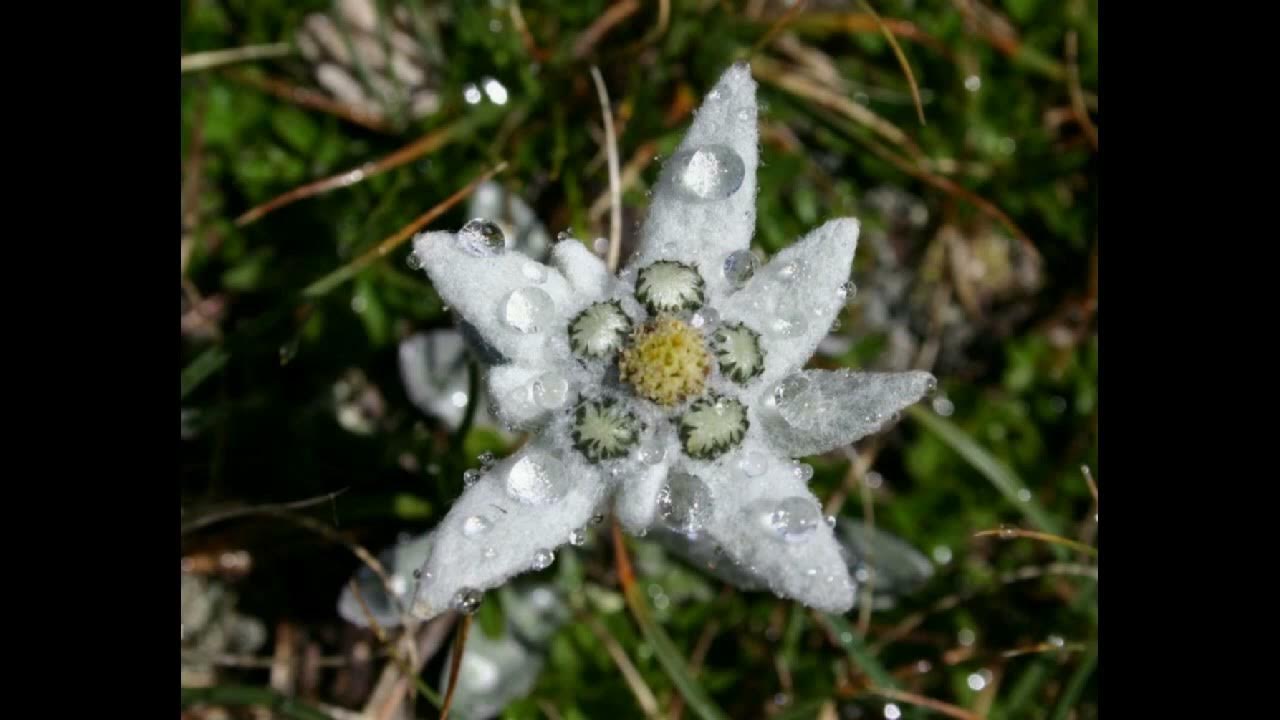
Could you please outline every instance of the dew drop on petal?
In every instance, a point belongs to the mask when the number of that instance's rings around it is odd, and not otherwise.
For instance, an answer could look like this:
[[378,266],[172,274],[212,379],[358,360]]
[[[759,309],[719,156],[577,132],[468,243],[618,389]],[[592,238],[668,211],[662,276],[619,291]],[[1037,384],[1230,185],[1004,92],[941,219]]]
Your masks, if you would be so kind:
[[794,309],[782,309],[769,321],[768,328],[774,335],[789,338],[795,337],[803,333],[807,325],[807,320],[802,312]]
[[759,262],[753,252],[744,249],[732,252],[726,258],[723,265],[723,273],[726,280],[735,288],[742,288],[753,276],[758,268]]
[[486,547],[482,554],[485,559],[492,559],[496,556],[496,552],[495,548],[491,547]]
[[410,252],[406,258],[406,263],[411,270],[418,270],[422,268],[422,262],[416,252]]
[[639,449],[639,457],[642,462],[648,465],[656,465],[660,463],[664,460],[666,453],[665,447],[660,443],[652,439]]
[[517,501],[529,505],[542,505],[554,502],[564,497],[569,491],[571,482],[560,460],[541,452],[533,451],[518,459],[508,470],[505,482],[505,488],[508,495]]
[[658,496],[658,505],[659,515],[667,526],[676,531],[692,536],[704,528],[712,513],[712,500],[710,490],[702,480],[687,473],[675,472],[670,475],[666,483],[660,490]]
[[466,518],[463,522],[462,529],[463,534],[468,537],[474,537],[486,533],[491,529],[493,525],[492,521],[485,517],[479,515],[475,515]]
[[481,476],[481,471],[474,469],[469,469],[463,472],[463,483],[464,487],[468,488],[476,484]]
[[598,255],[603,255],[608,251],[609,245],[608,239],[603,237],[597,237],[592,244],[593,251]]
[[782,539],[792,542],[807,540],[822,521],[820,510],[812,500],[800,497],[790,497],[779,502],[768,516],[768,524]]
[[826,523],[830,528],[834,528],[836,524],[837,520],[834,515],[828,515],[825,519]]
[[585,529],[580,528],[572,531],[569,536],[569,542],[571,545],[579,547],[585,544],[586,538],[586,533]]
[[700,202],[722,200],[729,197],[740,188],[745,177],[745,166],[740,156],[732,149],[723,145],[710,145],[682,151],[673,156],[668,164],[673,170],[674,185],[680,196],[689,201]]
[[487,470],[494,464],[496,457],[492,451],[485,451],[477,456],[477,460],[483,469]]
[[456,235],[456,242],[461,249],[471,255],[478,257],[490,257],[498,255],[506,250],[506,238],[501,228],[496,224],[487,220],[477,218],[466,223]]
[[554,562],[555,556],[554,552],[548,549],[539,549],[534,554],[531,564],[532,569],[537,570],[541,570],[547,568]]
[[739,468],[747,477],[757,477],[763,474],[768,468],[768,459],[763,453],[751,451],[744,454],[740,459],[738,463]]
[[806,463],[799,463],[793,468],[793,472],[799,481],[807,483],[811,480],[814,474],[814,470],[812,466]]
[[522,333],[534,333],[544,329],[554,314],[554,304],[551,298],[545,291],[535,287],[526,287],[513,290],[503,302],[501,308],[502,320],[510,327]]
[[459,612],[466,614],[473,614],[478,608],[483,599],[483,593],[473,588],[465,587],[459,590],[453,597],[450,603],[451,608]]
[[552,410],[562,407],[567,400],[569,388],[568,383],[564,376],[554,373],[546,373],[534,380],[531,389],[531,395],[535,403],[540,407],[547,410]]
[[706,329],[716,324],[719,320],[719,314],[714,308],[708,307],[704,307],[693,313],[688,324],[697,329]]

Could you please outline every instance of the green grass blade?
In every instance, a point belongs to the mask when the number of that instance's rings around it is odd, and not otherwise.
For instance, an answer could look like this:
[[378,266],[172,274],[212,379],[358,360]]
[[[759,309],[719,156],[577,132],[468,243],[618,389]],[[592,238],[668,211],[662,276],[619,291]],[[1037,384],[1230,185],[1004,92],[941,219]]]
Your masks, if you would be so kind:
[[1057,524],[1033,498],[1024,501],[1017,496],[1026,486],[1011,469],[974,441],[954,423],[917,405],[906,409],[909,415],[949,446],[992,483],[1001,494],[1023,513],[1031,523],[1042,531],[1057,535],[1062,534]]
[[640,592],[633,591],[630,598],[634,616],[646,640],[651,646],[657,659],[686,701],[688,708],[703,720],[728,720],[727,716],[718,708],[693,676],[682,655],[666,633],[653,619],[646,602]]
[[267,708],[276,716],[290,720],[333,720],[328,714],[294,699],[279,694],[269,688],[241,686],[216,686],[199,688],[185,687],[181,689],[181,702],[183,709],[198,704],[206,704],[228,706],[254,706]]
[[1097,662],[1097,645],[1093,643],[1071,677],[1060,698],[1051,720],[1065,720],[1075,705],[1085,685],[1092,674]]
[[857,666],[879,687],[884,688],[897,689],[897,685],[886,669],[877,661],[864,644],[863,639],[842,616],[827,614],[818,614],[820,621],[824,623],[838,640],[853,663]]

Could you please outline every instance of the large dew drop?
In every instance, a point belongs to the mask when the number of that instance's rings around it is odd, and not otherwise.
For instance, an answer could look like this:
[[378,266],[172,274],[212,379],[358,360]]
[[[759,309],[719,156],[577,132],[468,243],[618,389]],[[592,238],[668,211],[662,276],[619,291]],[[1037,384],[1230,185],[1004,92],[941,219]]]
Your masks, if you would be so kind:
[[463,534],[468,537],[474,537],[488,532],[492,527],[493,523],[487,517],[477,515],[467,517],[463,522],[462,529]]
[[477,218],[466,223],[456,235],[456,240],[460,248],[469,254],[479,257],[491,257],[503,253],[506,249],[506,238],[501,228],[496,224],[487,220]]
[[711,492],[705,483],[693,475],[677,472],[670,475],[667,482],[661,489],[658,496],[658,508],[660,516],[668,527],[689,536],[696,535],[705,527],[711,516],[712,508]]
[[541,570],[547,568],[554,562],[555,556],[554,551],[547,549],[538,549],[535,553],[531,563],[532,569],[537,570]]
[[501,308],[501,319],[509,326],[522,333],[535,333],[546,327],[554,312],[554,304],[551,298],[545,291],[535,287],[526,287],[512,291],[503,302]]
[[450,604],[452,609],[465,614],[473,614],[478,608],[483,599],[483,593],[473,588],[463,587],[452,598]]
[[767,523],[780,538],[789,542],[800,542],[808,539],[823,520],[820,510],[813,500],[800,497],[790,497],[779,502],[767,516]]
[[673,156],[669,163],[674,181],[674,188],[682,198],[695,202],[708,202],[726,199],[740,188],[745,177],[745,166],[740,156],[732,149],[723,145],[709,145],[680,152]]
[[570,481],[563,465],[558,459],[540,452],[530,452],[515,462],[507,472],[505,487],[507,494],[515,500],[528,505],[543,505],[552,503],[564,497],[570,488]]
[[540,407],[547,410],[552,410],[562,407],[567,400],[569,389],[568,383],[564,376],[558,373],[550,372],[539,376],[532,384],[530,392],[533,400]]
[[783,379],[774,389],[774,401],[779,415],[794,427],[807,427],[819,422],[823,413],[827,411],[828,397],[819,383],[812,382],[806,375],[797,373]]
[[750,250],[738,250],[729,254],[724,261],[723,272],[727,281],[735,288],[742,288],[748,282],[758,269],[759,261],[755,255]]

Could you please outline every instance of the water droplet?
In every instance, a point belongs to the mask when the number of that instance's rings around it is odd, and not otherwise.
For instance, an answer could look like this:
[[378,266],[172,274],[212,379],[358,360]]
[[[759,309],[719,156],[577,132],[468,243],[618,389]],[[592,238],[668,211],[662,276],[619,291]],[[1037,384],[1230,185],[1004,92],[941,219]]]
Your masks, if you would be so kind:
[[604,518],[604,514],[596,514],[591,517],[590,521],[592,525],[599,525],[603,522]]
[[951,400],[944,396],[938,396],[932,400],[931,404],[934,412],[940,416],[947,417],[953,415],[955,408]]
[[469,488],[477,483],[480,478],[482,473],[476,469],[469,469],[463,472],[463,483],[464,487]]
[[695,328],[700,329],[708,328],[719,321],[719,314],[715,309],[708,307],[703,307],[694,313],[690,319],[690,325]]
[[505,483],[505,488],[508,495],[519,502],[530,505],[540,505],[552,503],[562,498],[569,491],[571,483],[561,461],[549,455],[533,450],[515,462],[508,471]]
[[745,166],[740,156],[732,149],[723,145],[709,145],[684,151],[674,155],[667,165],[672,168],[676,191],[686,200],[697,202],[722,200],[729,197],[740,188],[745,177]]
[[1052,646],[1057,648],[1061,648],[1065,646],[1065,641],[1063,637],[1059,635],[1050,635],[1047,640],[1048,644]]
[[1001,524],[999,527],[999,538],[1007,539],[1017,538],[1017,530],[1014,526],[1006,524]]
[[972,646],[976,640],[976,634],[971,628],[962,628],[957,635],[957,640],[960,645],[966,647]]
[[478,104],[482,99],[482,93],[475,83],[467,83],[464,87],[463,91],[464,99],[468,104]]
[[943,565],[950,563],[953,555],[951,549],[944,545],[938,545],[933,549],[932,554],[934,561]]
[[537,333],[548,324],[554,313],[554,304],[550,296],[538,287],[526,287],[512,291],[502,305],[502,319],[510,327],[522,333]]
[[763,474],[768,468],[768,459],[763,453],[757,452],[746,452],[739,460],[738,467],[743,473],[749,477],[757,477]]
[[687,473],[676,472],[671,474],[658,495],[658,511],[666,525],[672,529],[687,535],[695,535],[704,528],[712,513],[712,499],[710,490],[702,480]]
[[883,709],[883,714],[886,720],[898,720],[901,716],[901,710],[895,703],[886,703]]
[[853,635],[848,632],[841,632],[840,639],[843,644],[850,644],[853,640]]
[[541,570],[547,568],[554,562],[555,556],[554,551],[547,549],[540,549],[535,552],[531,562],[532,569],[537,570]]
[[750,250],[738,250],[729,254],[726,258],[723,265],[723,274],[727,281],[735,288],[742,288],[753,276],[758,268],[759,262],[756,256]]
[[416,252],[411,251],[406,257],[406,263],[411,270],[418,270],[422,268],[422,263]]
[[569,542],[571,545],[580,547],[585,544],[586,538],[586,534],[585,530],[580,528],[572,531],[569,536]]
[[592,244],[593,251],[598,255],[603,255],[608,251],[609,245],[608,239],[603,237],[597,237]]
[[879,472],[872,471],[865,476],[865,483],[869,489],[878,489],[884,485],[884,477]]
[[841,302],[847,302],[857,295],[857,285],[851,280],[846,282],[838,289],[837,294],[838,300]]
[[485,559],[492,559],[496,556],[496,552],[495,548],[491,547],[486,547],[482,554]]
[[982,82],[980,77],[977,75],[969,75],[964,80],[964,86],[967,91],[972,92],[978,91],[981,87]]
[[471,255],[479,257],[490,257],[498,255],[506,250],[506,239],[502,230],[497,224],[481,218],[477,218],[467,222],[456,235],[456,241],[461,249]]
[[573,239],[572,235],[568,230],[563,230],[557,233],[557,241],[561,242]]
[[485,533],[489,531],[493,525],[492,521],[485,517],[478,515],[466,517],[463,523],[462,530],[463,534],[468,537],[474,537]]
[[838,519],[833,515],[828,515],[825,519],[826,523],[830,528],[834,528]]
[[932,668],[932,664],[930,661],[921,659],[915,665],[915,669],[917,673],[924,674],[930,672]]
[[421,579],[423,571],[420,567],[412,572],[413,576],[416,580]]
[[806,463],[799,463],[793,468],[793,472],[797,479],[806,483],[810,481],[814,474],[814,470],[812,466]]
[[790,281],[794,280],[801,274],[802,270],[801,263],[797,260],[792,260],[777,266],[776,275],[779,279],[786,281]]
[[718,89],[713,89],[704,97],[708,101],[716,101],[720,99],[722,95],[721,91]]
[[986,679],[979,673],[975,672],[968,675],[966,681],[969,688],[974,691],[979,691],[986,687]]
[[1018,500],[1022,502],[1027,502],[1031,501],[1032,497],[1032,493],[1026,488],[1018,489],[1017,496]]
[[473,614],[478,608],[483,599],[483,593],[473,588],[464,587],[457,592],[453,597],[450,603],[451,608],[459,612],[466,614]]
[[737,116],[741,121],[750,121],[752,118],[752,112],[750,108],[743,108],[738,111]]
[[865,566],[860,565],[855,569],[853,574],[855,579],[856,580],[861,583],[867,583],[871,577],[871,571]]
[[542,284],[547,278],[547,270],[543,265],[530,261],[522,264],[522,273],[524,277],[535,283]]
[[548,410],[552,410],[562,407],[567,400],[569,388],[568,382],[562,375],[553,372],[543,374],[532,383],[531,394],[534,401],[538,406]]
[[642,462],[648,465],[656,465],[662,462],[666,454],[666,448],[654,438],[644,444],[639,451],[639,457]]
[[799,497],[790,497],[779,502],[768,516],[768,524],[781,538],[790,542],[799,542],[809,538],[822,520],[820,511],[815,503],[810,499]]

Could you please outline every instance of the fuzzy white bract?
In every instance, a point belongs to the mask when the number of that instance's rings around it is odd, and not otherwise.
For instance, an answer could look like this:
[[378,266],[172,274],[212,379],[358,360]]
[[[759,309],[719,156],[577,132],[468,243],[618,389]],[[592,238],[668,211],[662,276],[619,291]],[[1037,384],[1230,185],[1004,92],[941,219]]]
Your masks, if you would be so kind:
[[679,148],[663,167],[637,249],[616,277],[581,242],[568,238],[555,244],[548,267],[512,250],[492,225],[473,220],[458,233],[430,232],[415,239],[415,256],[441,295],[504,361],[490,368],[486,380],[497,414],[508,426],[533,432],[531,440],[514,455],[489,467],[464,492],[438,527],[412,607],[424,619],[450,609],[473,610],[483,593],[519,573],[544,568],[588,523],[612,511],[628,531],[640,535],[655,527],[711,541],[726,558],[773,592],[825,611],[844,612],[855,602],[855,583],[817,500],[806,485],[811,475],[792,458],[827,452],[880,429],[934,387],[933,376],[923,372],[888,374],[802,369],[844,305],[859,226],[853,218],[827,222],[761,266],[748,249],[754,229],[758,143],[756,86],[746,65],[734,65],[709,94]]

